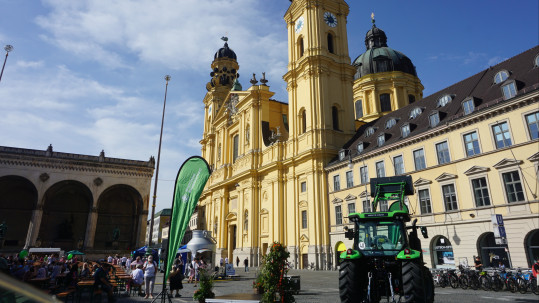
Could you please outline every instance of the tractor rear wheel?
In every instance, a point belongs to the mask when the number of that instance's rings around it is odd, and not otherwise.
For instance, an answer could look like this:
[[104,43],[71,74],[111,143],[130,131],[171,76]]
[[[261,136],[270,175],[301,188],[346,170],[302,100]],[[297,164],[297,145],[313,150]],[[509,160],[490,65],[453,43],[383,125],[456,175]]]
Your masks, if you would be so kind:
[[432,277],[430,277],[430,271],[426,276],[426,271],[429,271],[423,265],[416,261],[406,261],[402,263],[402,280],[404,295],[404,302],[409,303],[413,302],[418,303],[428,303],[433,302],[434,296],[434,286],[432,281]]
[[341,303],[345,303],[362,302],[366,300],[366,294],[364,290],[366,288],[365,273],[364,269],[357,260],[343,260],[340,265],[339,276],[339,292]]

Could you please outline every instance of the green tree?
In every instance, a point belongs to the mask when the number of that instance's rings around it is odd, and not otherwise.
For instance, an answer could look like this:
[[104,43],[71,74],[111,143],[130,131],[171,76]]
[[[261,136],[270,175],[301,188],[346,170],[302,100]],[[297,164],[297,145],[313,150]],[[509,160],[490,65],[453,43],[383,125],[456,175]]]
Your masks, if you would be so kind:
[[290,290],[291,290],[290,280],[285,277],[289,269],[288,266],[287,260],[290,254],[280,243],[274,242],[268,254],[263,258],[263,264],[258,281],[260,282],[264,291],[262,302],[269,303],[280,302],[285,303],[296,302]]

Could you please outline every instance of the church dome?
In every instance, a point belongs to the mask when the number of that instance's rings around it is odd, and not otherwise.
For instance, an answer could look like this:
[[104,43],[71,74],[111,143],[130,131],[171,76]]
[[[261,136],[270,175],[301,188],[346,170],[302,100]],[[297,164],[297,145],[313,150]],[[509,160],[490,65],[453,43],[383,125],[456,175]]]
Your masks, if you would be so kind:
[[356,69],[355,79],[358,79],[368,74],[384,72],[399,71],[417,76],[415,67],[410,59],[406,55],[387,46],[387,37],[384,31],[378,28],[373,23],[373,27],[367,32],[365,39],[365,43],[367,51],[359,56],[354,60],[353,65]]
[[228,47],[228,43],[226,42],[225,42],[224,46],[217,51],[214,56],[214,59],[223,58],[227,58],[237,60],[237,57],[234,51]]

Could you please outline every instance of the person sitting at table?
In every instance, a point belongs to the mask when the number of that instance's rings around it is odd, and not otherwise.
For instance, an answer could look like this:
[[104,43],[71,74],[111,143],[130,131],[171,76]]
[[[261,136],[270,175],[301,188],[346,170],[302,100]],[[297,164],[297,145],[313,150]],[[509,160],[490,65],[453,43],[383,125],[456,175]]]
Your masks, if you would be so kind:
[[127,287],[128,292],[132,287],[138,287],[138,295],[142,297],[143,294],[141,290],[141,285],[142,285],[144,281],[144,277],[143,266],[144,265],[141,264],[137,265],[136,269],[131,272],[131,278],[128,282]]
[[103,262],[100,268],[99,266],[94,274],[94,287],[99,288],[108,294],[108,302],[114,302],[115,300],[113,296],[113,288],[112,284],[109,280],[108,277],[108,273],[110,270],[111,265]]
[[38,279],[42,279],[47,277],[47,273],[46,266],[44,263],[42,263],[39,268],[37,272],[37,276],[35,277]]
[[84,278],[89,277],[90,275],[90,271],[88,267],[88,263],[83,263],[81,271],[79,275],[79,277]]

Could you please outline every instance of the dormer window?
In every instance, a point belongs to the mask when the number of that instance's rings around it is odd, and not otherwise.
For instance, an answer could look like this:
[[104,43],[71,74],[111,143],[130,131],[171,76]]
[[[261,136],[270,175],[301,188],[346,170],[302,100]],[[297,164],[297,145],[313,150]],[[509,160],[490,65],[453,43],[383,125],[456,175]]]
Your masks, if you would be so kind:
[[539,67],[539,53],[534,59],[534,67]]
[[368,127],[365,133],[365,137],[368,137],[374,134],[375,130],[373,127],[369,127],[369,129]]
[[452,99],[452,96],[448,94],[446,94],[438,99],[437,103],[437,107],[442,107],[449,103]]
[[340,150],[339,153],[339,160],[341,160],[341,161],[345,158],[346,154],[346,150]]
[[502,86],[502,90],[504,99],[505,100],[512,98],[517,94],[515,82],[513,81],[511,82],[506,84]]
[[412,119],[416,118],[418,116],[422,113],[422,109],[418,107],[415,107],[415,109],[414,107],[410,113],[410,114],[409,118]]
[[435,127],[439,124],[440,120],[439,116],[439,112],[436,111],[429,115],[429,124],[431,128]]
[[397,121],[395,118],[392,118],[387,121],[386,120],[385,127],[387,129],[389,129],[395,125]]
[[402,138],[407,138],[405,137],[409,136],[410,132],[410,124],[407,123],[401,126],[401,132]]
[[379,147],[383,146],[385,143],[385,134],[383,133],[381,134],[377,137],[377,143]]
[[473,112],[475,108],[474,101],[474,99],[472,98],[465,100],[462,102],[462,106],[464,113],[464,115],[467,115]]
[[509,76],[509,74],[506,70],[502,70],[497,73],[494,78],[494,83],[497,84],[504,82]]
[[361,143],[358,143],[357,148],[358,153],[359,153],[363,152],[364,148],[364,146],[363,142],[359,142]]

